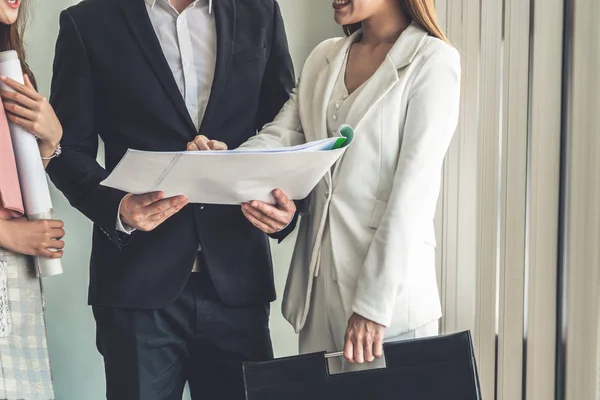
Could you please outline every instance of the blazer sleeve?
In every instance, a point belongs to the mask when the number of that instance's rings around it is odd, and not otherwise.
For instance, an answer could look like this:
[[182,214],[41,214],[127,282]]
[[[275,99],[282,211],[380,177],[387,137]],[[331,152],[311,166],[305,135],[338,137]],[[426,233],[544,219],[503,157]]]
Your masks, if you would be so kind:
[[115,230],[120,201],[127,193],[103,186],[99,183],[108,176],[107,172],[96,160],[98,149],[98,135],[96,130],[94,110],[94,90],[91,71],[85,47],[76,24],[67,9],[60,14],[60,29],[56,45],[50,101],[63,127],[62,155],[50,162],[47,171],[54,184],[65,196],[72,206],[81,212],[98,226],[118,248],[126,243],[127,239]]
[[431,217],[424,215],[428,208],[426,199],[437,196],[442,165],[458,121],[460,97],[460,58],[458,52],[450,47],[445,47],[431,55],[422,65],[414,80],[408,95],[407,111],[401,148],[389,200],[366,257],[357,284],[357,288],[352,307],[352,311],[368,319],[387,327],[392,323],[395,301],[398,295],[405,287],[408,269],[416,267],[407,265],[412,258],[412,252],[422,246],[424,235],[420,235],[425,221]]
[[[288,100],[284,105],[275,118],[273,122],[266,124],[260,132],[241,145],[240,148],[257,148],[261,149],[268,148],[285,147],[305,143],[306,140],[303,132],[298,109],[298,87],[294,87]],[[288,225],[283,230],[268,235],[280,243],[293,232],[297,224],[299,216],[299,211],[302,207],[303,199],[296,202],[297,211]]]

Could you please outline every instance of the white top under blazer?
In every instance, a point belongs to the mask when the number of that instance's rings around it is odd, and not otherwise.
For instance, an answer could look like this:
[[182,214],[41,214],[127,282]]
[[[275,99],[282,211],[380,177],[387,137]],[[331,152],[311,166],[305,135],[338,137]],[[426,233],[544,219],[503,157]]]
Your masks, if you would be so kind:
[[[457,125],[459,115],[461,66],[459,53],[450,45],[429,35],[414,21],[400,36],[374,75],[360,88],[344,121],[355,129],[354,141],[334,167],[320,182],[306,200],[302,211],[298,235],[288,276],[282,307],[284,316],[298,333],[305,324],[325,223],[329,223],[333,253],[333,266],[337,281],[349,295],[347,309],[387,327],[386,337],[393,337],[427,324],[442,316],[435,269],[435,236],[433,222],[440,186],[443,161]],[[297,86],[273,122],[265,125],[261,132],[244,144],[243,148],[265,148],[295,145],[328,137],[327,114],[335,84],[349,48],[362,32],[358,31],[349,37],[329,39],[318,45],[306,60]]]

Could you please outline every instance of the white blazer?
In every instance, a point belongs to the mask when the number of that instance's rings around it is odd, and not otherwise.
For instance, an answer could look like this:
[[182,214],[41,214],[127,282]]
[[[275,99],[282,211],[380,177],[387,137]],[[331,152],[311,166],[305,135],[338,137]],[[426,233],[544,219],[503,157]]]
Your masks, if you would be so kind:
[[[458,121],[460,90],[460,56],[453,47],[429,35],[414,22],[400,36],[381,65],[357,95],[346,122],[355,129],[354,141],[337,164],[333,173],[328,173],[308,197],[302,217],[283,299],[283,314],[298,333],[303,328],[309,308],[314,277],[325,224],[328,219],[332,242],[334,271],[341,292],[351,294],[343,300],[347,316],[354,312],[387,327],[386,337],[393,337],[438,319],[441,314],[435,267],[435,238],[433,221],[440,187],[442,164]],[[350,37],[329,39],[317,46],[308,57],[297,86],[275,120],[241,147],[263,148],[295,145],[327,137],[326,110],[346,52],[358,33]]]

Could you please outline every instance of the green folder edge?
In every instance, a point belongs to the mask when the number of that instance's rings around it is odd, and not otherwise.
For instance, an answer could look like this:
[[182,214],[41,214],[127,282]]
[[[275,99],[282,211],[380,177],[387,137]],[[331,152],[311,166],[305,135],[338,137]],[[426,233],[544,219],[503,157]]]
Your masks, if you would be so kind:
[[344,147],[348,145],[352,142],[354,135],[354,130],[348,125],[342,125],[338,130],[340,134],[342,137],[338,138],[334,144],[331,150],[335,150]]

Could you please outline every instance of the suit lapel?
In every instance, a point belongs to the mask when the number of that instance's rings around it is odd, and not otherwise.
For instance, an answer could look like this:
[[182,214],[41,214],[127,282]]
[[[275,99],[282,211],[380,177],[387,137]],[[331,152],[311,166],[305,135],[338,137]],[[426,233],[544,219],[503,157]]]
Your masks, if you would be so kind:
[[348,112],[346,123],[356,129],[365,116],[370,110],[377,103],[399,82],[397,68],[388,55],[384,60],[380,66],[372,76],[365,82],[363,87],[355,94],[355,98]]
[[[399,83],[398,70],[405,67],[411,63],[422,44],[427,34],[417,23],[413,22],[402,33],[390,50],[382,63],[372,76],[365,82],[363,87],[354,95],[356,96],[349,110],[346,120],[346,124],[350,125],[353,129],[358,130],[357,134],[360,134],[359,126],[361,122],[374,105],[378,103]],[[339,165],[343,160],[342,156],[336,163],[332,179],[334,183],[339,169]],[[360,31],[354,34],[359,34]]]
[[118,0],[125,15],[131,30],[138,44],[143,51],[149,63],[163,87],[190,129],[195,133],[195,126],[187,110],[185,102],[178,88],[170,68],[165,57],[147,12],[144,0]]
[[[236,10],[234,0],[217,0],[213,4],[217,34],[217,53],[214,80],[212,85],[210,98],[207,107],[201,126],[200,132],[206,131],[211,118],[218,109],[219,101],[222,95],[227,82],[227,78],[231,67],[235,36],[236,22]],[[212,132],[208,132],[210,135],[215,134]]]
[[[379,103],[382,99],[399,81],[396,66],[388,56],[378,69],[357,93],[355,93],[355,98],[348,112],[346,120],[346,124],[350,125],[357,133],[357,128],[366,115],[375,104]],[[342,157],[336,161],[332,179],[334,183],[340,169],[339,166],[343,159]],[[359,129],[357,134],[361,134]]]

